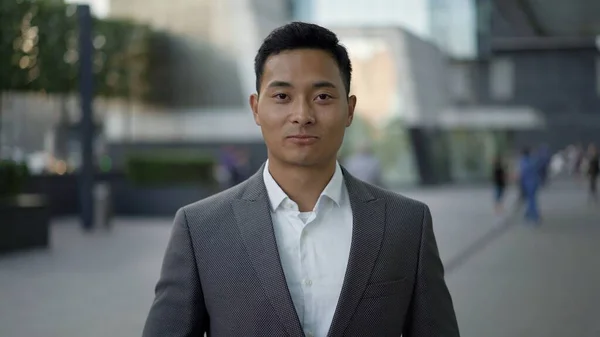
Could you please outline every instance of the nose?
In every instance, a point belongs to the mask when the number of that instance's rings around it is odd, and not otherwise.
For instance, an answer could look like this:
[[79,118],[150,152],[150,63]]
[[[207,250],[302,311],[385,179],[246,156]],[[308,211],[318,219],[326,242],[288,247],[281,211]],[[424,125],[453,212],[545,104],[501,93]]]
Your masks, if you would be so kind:
[[315,123],[315,119],[313,110],[309,103],[304,100],[297,100],[295,105],[293,108],[291,119],[292,123],[301,125],[301,126],[313,124]]

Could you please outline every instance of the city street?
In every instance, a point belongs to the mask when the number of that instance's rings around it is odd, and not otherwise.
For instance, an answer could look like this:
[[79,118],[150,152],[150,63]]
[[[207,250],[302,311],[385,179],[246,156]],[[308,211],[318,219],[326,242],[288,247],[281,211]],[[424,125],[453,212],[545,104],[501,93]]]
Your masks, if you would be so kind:
[[[584,337],[600,336],[600,267],[600,206],[593,207],[586,203],[585,192],[573,183],[556,183],[543,192],[541,200],[544,223],[540,228],[524,224],[519,216],[496,217],[491,210],[492,191],[482,187],[449,187],[409,190],[404,194],[429,203],[439,246],[447,271],[446,278],[454,300],[462,337],[561,337],[565,336]],[[81,234],[74,219],[58,219],[52,227],[52,246],[51,250],[20,253],[0,258],[0,336],[5,337],[126,337],[139,336],[150,304],[170,229],[170,219],[127,219],[119,218],[111,231],[99,230],[92,234]],[[517,193],[511,190],[509,203],[513,203]]]

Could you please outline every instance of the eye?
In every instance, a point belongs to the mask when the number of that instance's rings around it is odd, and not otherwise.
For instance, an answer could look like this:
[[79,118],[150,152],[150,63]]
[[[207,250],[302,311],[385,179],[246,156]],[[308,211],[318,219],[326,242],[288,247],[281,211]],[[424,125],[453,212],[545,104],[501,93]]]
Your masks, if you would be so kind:
[[283,93],[278,93],[274,95],[273,94],[273,98],[277,99],[278,100],[286,100],[290,97],[287,94]]
[[330,96],[332,95],[326,94],[320,94],[315,97],[319,100],[328,100],[334,97]]

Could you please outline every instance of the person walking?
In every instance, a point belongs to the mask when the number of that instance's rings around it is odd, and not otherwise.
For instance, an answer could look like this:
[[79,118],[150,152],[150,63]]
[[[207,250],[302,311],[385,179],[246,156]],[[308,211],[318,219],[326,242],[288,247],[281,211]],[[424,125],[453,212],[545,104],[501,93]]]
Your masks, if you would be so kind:
[[493,165],[493,171],[494,199],[494,206],[496,214],[501,214],[503,211],[503,204],[505,192],[507,181],[507,175],[506,168],[505,164],[501,155],[497,155],[495,159]]
[[538,168],[540,181],[539,183],[540,187],[545,187],[548,182],[550,165],[552,157],[552,154],[548,145],[544,145],[540,146],[535,156]]
[[525,207],[526,205],[525,217],[526,221],[536,224],[540,224],[541,219],[540,217],[537,198],[540,182],[539,169],[539,165],[535,157],[531,155],[530,150],[527,148],[523,149],[519,164],[519,182],[521,193],[525,199]]
[[590,144],[588,150],[588,166],[587,171],[589,182],[589,193],[591,201],[597,203],[599,199],[598,194],[598,189],[597,185],[598,177],[600,174],[600,156],[598,150],[594,144]]

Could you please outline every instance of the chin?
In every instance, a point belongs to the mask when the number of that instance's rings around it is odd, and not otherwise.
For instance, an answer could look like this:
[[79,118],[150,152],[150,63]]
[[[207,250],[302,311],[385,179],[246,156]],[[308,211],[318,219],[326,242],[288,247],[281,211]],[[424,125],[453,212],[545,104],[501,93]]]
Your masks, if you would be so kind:
[[307,167],[324,166],[331,162],[332,158],[334,160],[338,159],[336,155],[330,156],[318,151],[313,151],[314,149],[283,148],[276,153],[270,152],[270,158],[277,161],[286,166]]
[[293,166],[306,167],[322,166],[328,164],[329,160],[324,158],[315,156],[307,155],[302,155],[298,156],[287,156],[285,160],[286,163]]

